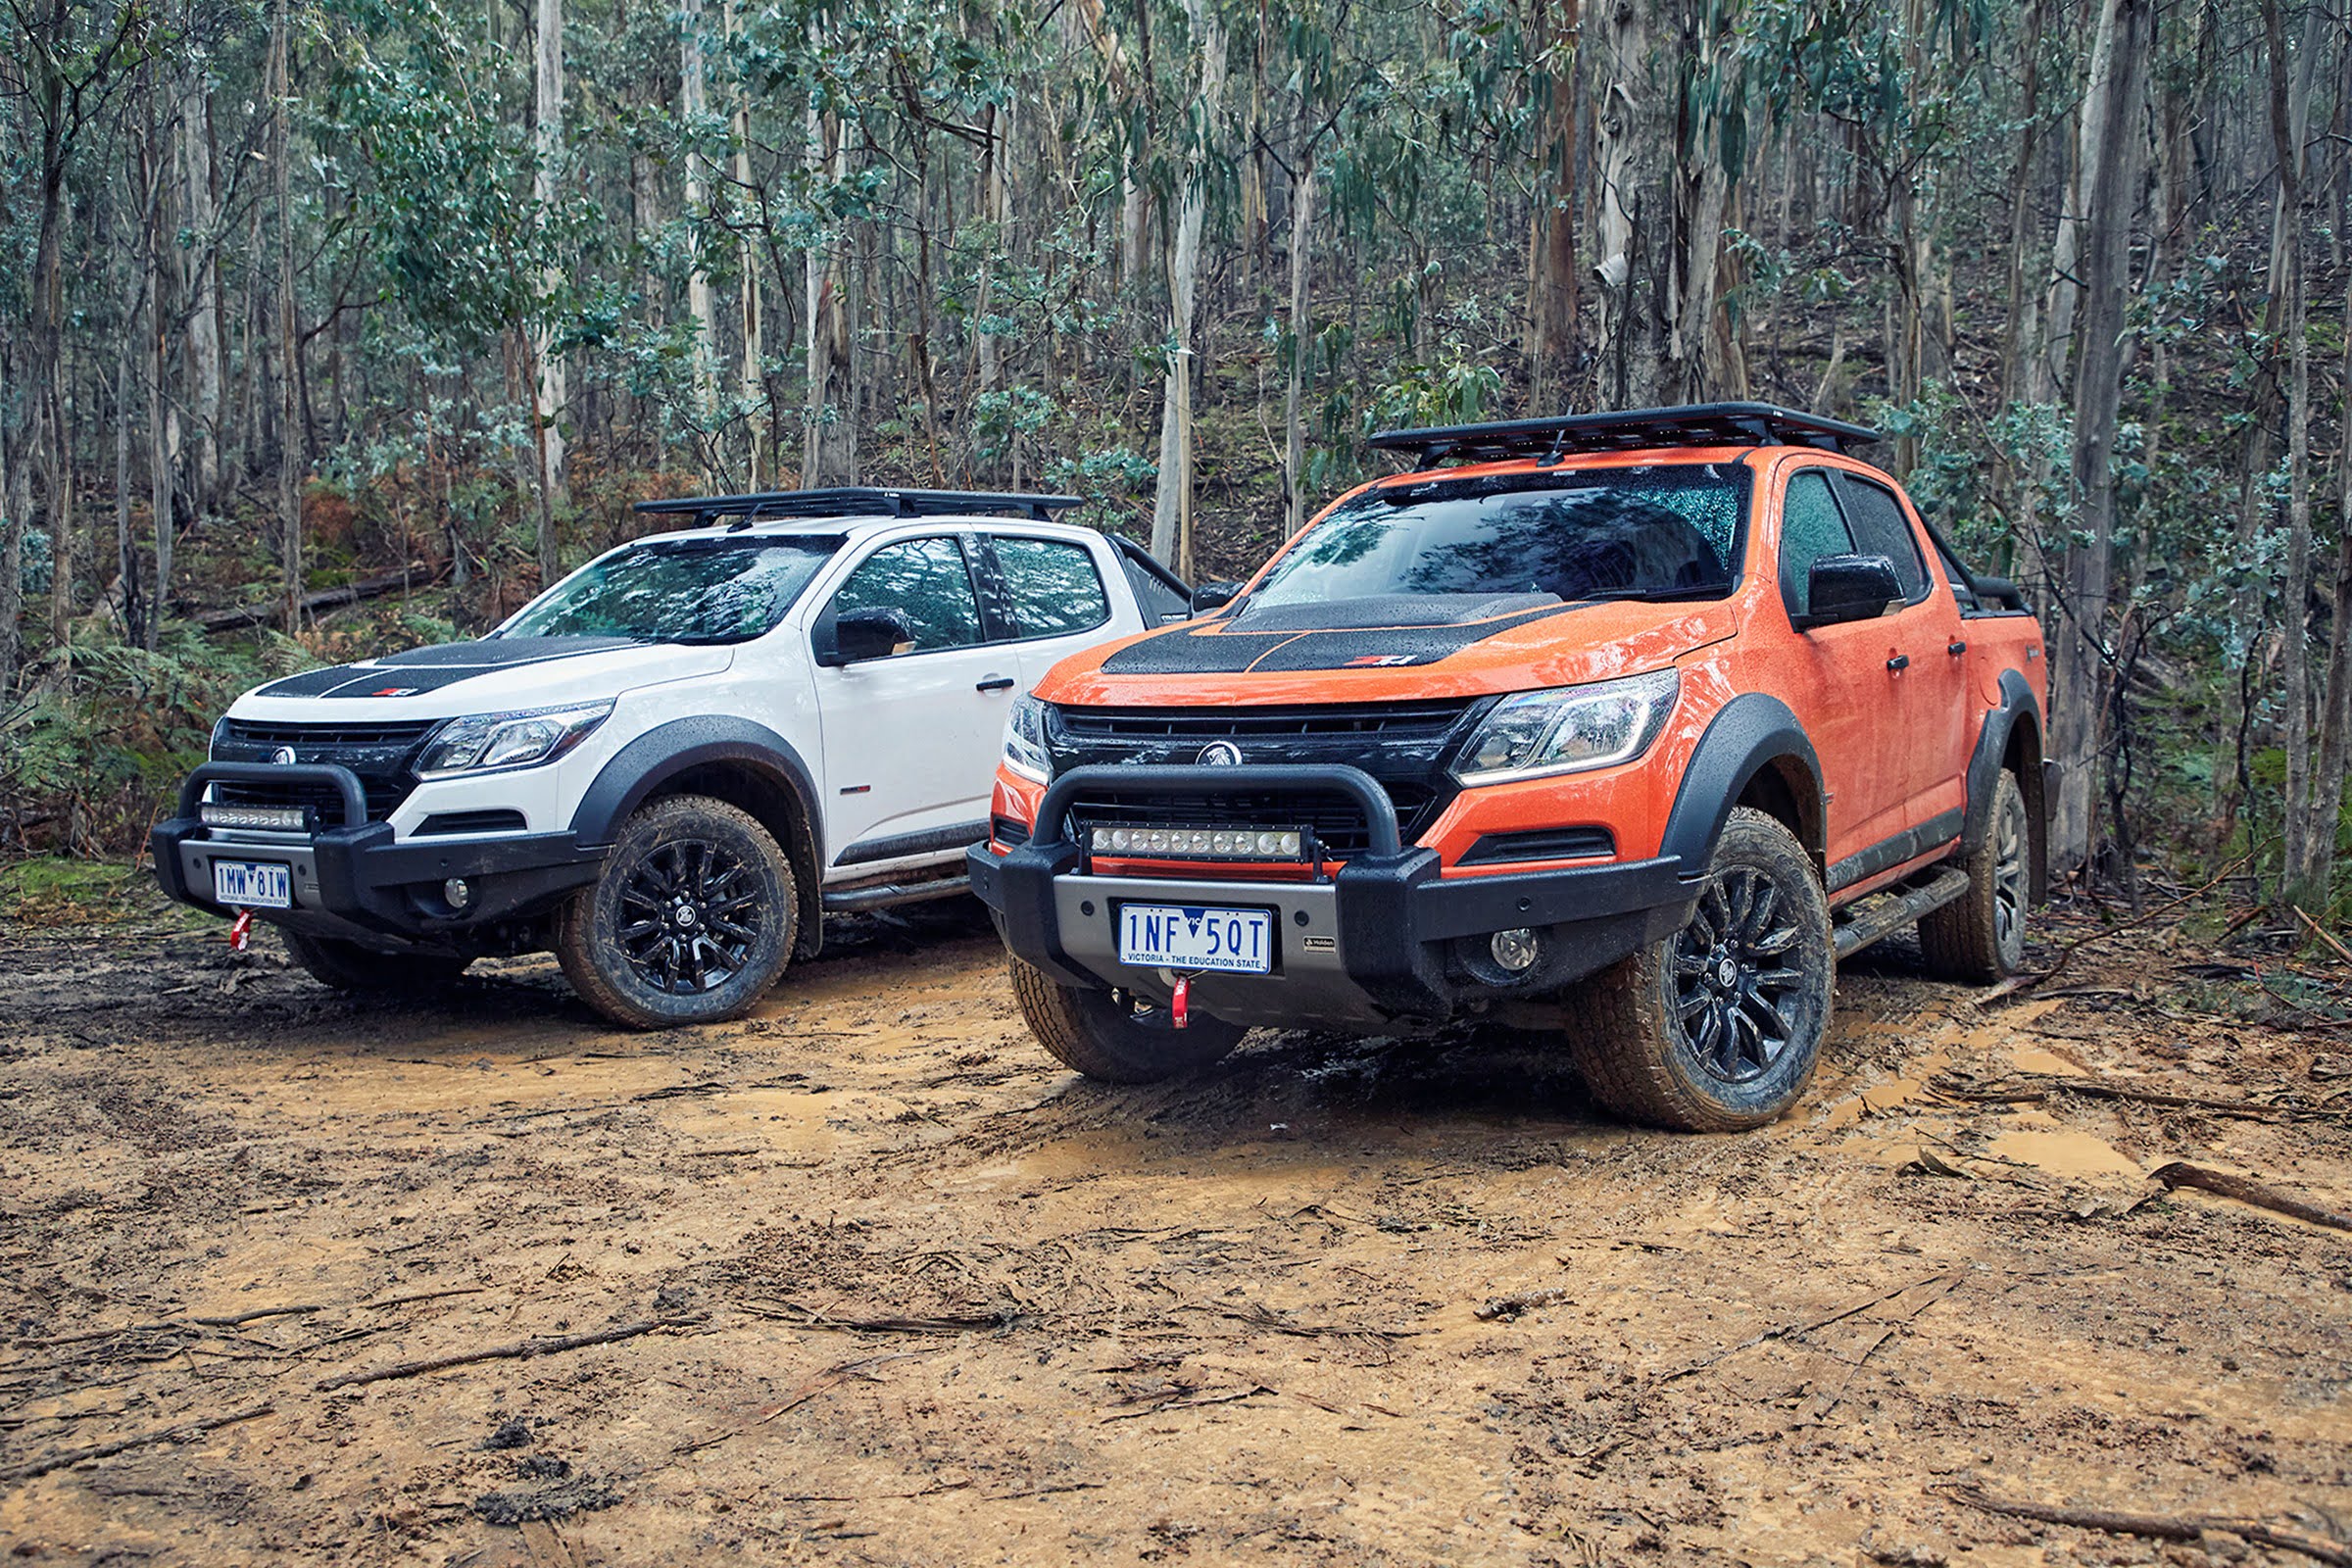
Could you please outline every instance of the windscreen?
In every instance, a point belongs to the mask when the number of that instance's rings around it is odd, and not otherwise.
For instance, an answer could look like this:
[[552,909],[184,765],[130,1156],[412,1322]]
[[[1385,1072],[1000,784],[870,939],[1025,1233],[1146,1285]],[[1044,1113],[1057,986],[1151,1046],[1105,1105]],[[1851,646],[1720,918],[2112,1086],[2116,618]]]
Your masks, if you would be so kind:
[[1248,598],[1252,609],[1392,595],[1547,595],[1563,602],[1615,598],[1708,598],[1726,595],[1734,585],[1744,532],[1750,474],[1742,464],[1662,466],[1425,481],[1368,491],[1345,503],[1307,531]]
[[746,642],[770,630],[842,542],[839,537],[650,539],[601,559],[523,611],[500,630],[502,636],[605,635],[656,642],[699,644]]

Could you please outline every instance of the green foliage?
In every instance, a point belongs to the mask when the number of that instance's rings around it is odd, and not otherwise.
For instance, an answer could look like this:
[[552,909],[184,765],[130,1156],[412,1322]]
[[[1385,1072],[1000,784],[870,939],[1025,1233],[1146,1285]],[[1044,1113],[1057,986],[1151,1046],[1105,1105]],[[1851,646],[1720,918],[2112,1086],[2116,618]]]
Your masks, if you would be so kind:
[[241,691],[264,680],[316,662],[300,645],[269,632],[252,641],[212,639],[192,626],[174,626],[156,653],[109,639],[74,642],[70,655],[77,695],[68,700],[51,690],[0,713],[0,813],[55,815],[78,825],[90,842],[120,841],[143,828],[156,803],[169,800],[184,773],[205,758],[213,721]]

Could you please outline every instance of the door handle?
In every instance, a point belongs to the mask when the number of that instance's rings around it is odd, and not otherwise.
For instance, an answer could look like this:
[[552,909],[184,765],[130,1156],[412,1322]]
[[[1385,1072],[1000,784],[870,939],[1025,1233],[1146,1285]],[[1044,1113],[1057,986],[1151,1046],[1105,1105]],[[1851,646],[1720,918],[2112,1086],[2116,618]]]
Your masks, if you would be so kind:
[[1886,668],[1890,671],[1899,671],[1908,667],[1910,662],[1908,656],[1903,654],[1897,654],[1886,660]]
[[1953,641],[1947,645],[1947,654],[1957,657],[1963,654],[1967,651],[1968,644],[1964,641]]
[[1017,683],[1013,677],[999,675],[990,675],[976,683],[975,690],[984,693],[1007,690],[1012,689]]

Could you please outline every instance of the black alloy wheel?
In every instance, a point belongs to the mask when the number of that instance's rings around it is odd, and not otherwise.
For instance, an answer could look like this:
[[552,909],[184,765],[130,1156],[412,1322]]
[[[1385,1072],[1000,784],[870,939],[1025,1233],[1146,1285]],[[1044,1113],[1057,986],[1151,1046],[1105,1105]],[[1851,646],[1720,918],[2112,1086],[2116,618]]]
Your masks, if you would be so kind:
[[621,826],[597,882],[572,892],[559,909],[553,946],[569,983],[595,1009],[618,1024],[647,1029],[720,1022],[754,1007],[789,963],[799,930],[796,868],[765,825],[738,808],[710,798],[673,795],[641,808]]
[[1688,1131],[1729,1131],[1759,1126],[1783,1114],[1798,1101],[1815,1067],[1831,1017],[1835,956],[1827,901],[1811,857],[1785,824],[1750,807],[1734,808],[1710,858],[1707,877],[1685,927],[1578,985],[1580,1025],[1568,1039],[1588,1087],[1600,1104],[1638,1122]]
[[759,942],[765,913],[757,877],[727,844],[701,837],[671,839],[637,862],[616,890],[621,922],[616,933],[619,946],[641,981],[651,989],[674,996],[694,996],[719,988],[743,970]]
[[1787,960],[1800,938],[1794,908],[1768,869],[1740,864],[1710,881],[1691,920],[1675,939],[1674,968],[1682,1042],[1697,1065],[1710,1076],[1729,1084],[1747,1084],[1767,1074],[1790,1045],[1807,975]]

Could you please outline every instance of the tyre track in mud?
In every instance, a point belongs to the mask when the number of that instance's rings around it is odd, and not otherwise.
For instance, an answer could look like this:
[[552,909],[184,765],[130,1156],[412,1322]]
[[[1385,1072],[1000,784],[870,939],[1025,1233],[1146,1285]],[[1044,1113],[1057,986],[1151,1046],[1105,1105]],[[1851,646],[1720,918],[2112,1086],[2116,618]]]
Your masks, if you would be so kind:
[[[1979,1102],[1938,1095],[1938,1075],[2085,1072],[2209,1094],[2314,1097],[2315,1037],[2174,1019],[2127,995],[2049,999],[1981,1012],[1894,951],[1848,964],[1832,1047],[1803,1111],[1748,1136],[1671,1138],[1597,1117],[1558,1050],[1519,1034],[1462,1029],[1431,1044],[1263,1034],[1199,1080],[1112,1090],[1062,1074],[1025,1037],[977,912],[949,905],[912,922],[856,924],[742,1024],[657,1038],[612,1033],[568,996],[546,961],[498,965],[446,1000],[389,1006],[336,999],[261,949],[246,962],[195,938],[0,939],[0,1301],[12,1339],[0,1371],[0,1470],[155,1432],[170,1439],[0,1486],[0,1540],[29,1562],[664,1562],[710,1554],[850,1562],[1254,1559],[1313,1562],[2207,1562],[2261,1547],[2130,1540],[1970,1510],[1950,1488],[2085,1506],[2259,1517],[2323,1533],[2352,1515],[2352,1239],[2197,1192],[2148,1198],[2141,1172],[2188,1157],[2348,1205],[2352,1143],[2340,1116],[2253,1121],[2121,1102]],[[649,1324],[628,1338],[322,1392],[337,1376]],[[197,1434],[186,1424],[268,1404],[271,1413]]]

